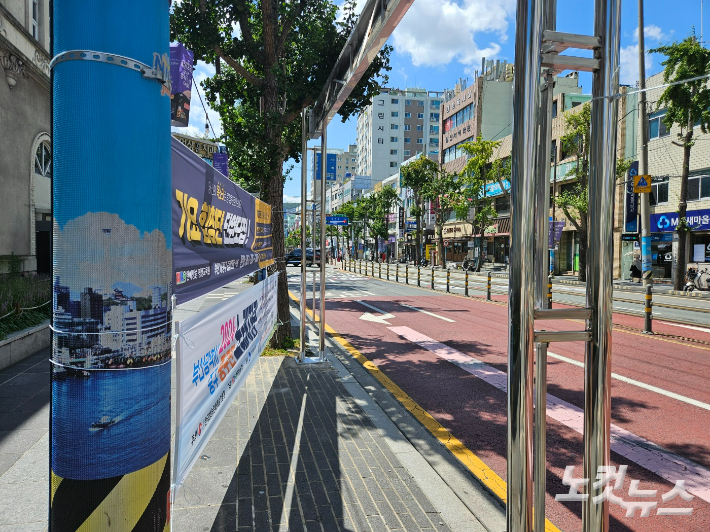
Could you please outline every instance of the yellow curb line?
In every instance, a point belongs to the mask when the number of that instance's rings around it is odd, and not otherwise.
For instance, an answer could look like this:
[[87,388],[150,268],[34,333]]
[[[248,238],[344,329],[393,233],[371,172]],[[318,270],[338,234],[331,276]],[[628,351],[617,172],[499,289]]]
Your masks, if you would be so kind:
[[[505,506],[507,499],[507,483],[461,442],[446,429],[388,377],[373,363],[326,323],[325,331],[347,351],[366,369],[433,435],[468,468],[471,473],[478,478]],[[546,519],[545,532],[561,532],[556,526]],[[288,293],[291,299],[298,303],[299,299],[289,289]],[[313,314],[310,310],[306,309],[306,313]]]

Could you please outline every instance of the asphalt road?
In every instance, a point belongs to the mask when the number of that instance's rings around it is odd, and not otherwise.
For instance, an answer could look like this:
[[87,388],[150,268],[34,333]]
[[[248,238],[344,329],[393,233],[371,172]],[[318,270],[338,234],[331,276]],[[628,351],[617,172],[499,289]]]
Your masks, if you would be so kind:
[[[508,316],[504,295],[495,296],[498,301],[488,302],[380,280],[328,268],[326,280],[326,321],[500,476],[506,479],[506,387]],[[641,334],[642,318],[615,313],[612,346],[612,465],[629,465],[622,487],[613,493],[625,501],[657,502],[649,517],[625,516],[628,508],[610,504],[612,531],[710,531],[710,388],[707,384],[710,373],[710,329],[656,320],[654,328],[659,334],[652,336]],[[575,466],[574,477],[582,477],[582,430],[584,345],[580,343],[551,344],[548,360],[547,440],[548,444],[547,517],[562,530],[581,530],[581,502],[557,502],[554,495],[569,492],[562,482],[565,466]],[[679,497],[665,503],[660,496],[672,490],[676,480],[684,480],[692,499],[689,503]],[[548,330],[582,329],[584,323],[565,320],[545,323]],[[651,498],[630,497],[631,480],[640,480],[639,489],[657,491]],[[693,508],[692,516],[656,515],[657,508]],[[289,288],[296,294],[300,289],[300,271],[289,269]],[[624,291],[623,297],[630,299],[643,295]],[[310,304],[312,274],[308,275],[308,294]],[[673,309],[666,309],[668,319],[674,318]],[[568,287],[570,292],[580,292],[580,287]]]

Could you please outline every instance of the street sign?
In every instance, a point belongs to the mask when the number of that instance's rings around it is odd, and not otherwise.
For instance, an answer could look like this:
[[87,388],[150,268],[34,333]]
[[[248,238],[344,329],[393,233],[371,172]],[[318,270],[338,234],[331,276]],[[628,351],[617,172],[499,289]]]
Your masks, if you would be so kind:
[[444,240],[443,243],[444,247],[449,247],[449,240]]
[[651,175],[633,175],[634,189],[634,193],[651,193],[652,189],[651,184]]
[[346,216],[334,215],[332,216],[326,216],[326,225],[343,226],[348,226],[348,219]]

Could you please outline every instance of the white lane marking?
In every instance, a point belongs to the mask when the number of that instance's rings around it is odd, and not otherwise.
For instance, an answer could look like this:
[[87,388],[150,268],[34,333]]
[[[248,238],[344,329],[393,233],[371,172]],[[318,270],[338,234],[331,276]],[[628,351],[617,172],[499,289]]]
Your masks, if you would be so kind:
[[[693,405],[703,409],[710,410],[710,404],[705,403],[667,390],[632,379],[616,373],[611,373],[612,378],[616,379],[641,388]],[[564,356],[553,353],[548,350],[548,356],[561,360],[579,367],[584,368],[584,363],[578,361]]]
[[357,300],[356,302],[382,314],[388,315],[393,317],[395,317],[390,314],[378,308],[363,301]]
[[708,333],[710,333],[710,329],[706,328],[688,325],[669,322],[661,321],[657,321],[657,323],[672,326],[684,328],[698,331]]
[[[710,470],[683,457],[667,451],[653,442],[632,433],[612,423],[611,428],[611,449],[615,452],[672,483],[685,479],[686,490],[710,503]],[[434,340],[408,327],[389,327],[388,329],[470,373],[507,394],[507,374],[481,361]],[[583,410],[547,393],[547,416],[574,430],[580,434],[584,433],[584,414]]]
[[396,317],[391,314],[384,314],[380,316],[377,316],[369,312],[365,312],[360,316],[360,320],[373,322],[388,325],[391,323],[385,320],[390,319]]
[[425,314],[442,320],[447,322],[454,323],[455,323],[455,320],[432,313],[416,307],[405,304],[399,303],[400,305],[410,309],[418,311]]

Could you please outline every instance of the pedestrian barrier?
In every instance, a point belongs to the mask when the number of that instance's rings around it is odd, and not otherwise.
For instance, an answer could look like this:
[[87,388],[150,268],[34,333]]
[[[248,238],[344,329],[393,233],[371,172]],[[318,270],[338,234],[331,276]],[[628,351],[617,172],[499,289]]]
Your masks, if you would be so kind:
[[405,284],[409,284],[408,268],[408,264],[406,265],[405,266]]
[[450,293],[450,271],[451,270],[447,269],[446,276],[446,292],[449,293]]
[[386,276],[387,274],[387,279],[389,282],[390,278],[390,266],[388,262],[387,265],[387,271]]
[[487,274],[487,283],[486,298],[489,302],[491,299],[491,274],[489,271]]
[[548,295],[547,293],[548,299],[548,308],[551,309],[552,307],[552,275],[549,275],[548,278]]
[[467,296],[469,295],[469,274],[467,270],[465,273],[465,284],[464,295]]
[[420,266],[417,266],[417,286],[421,286],[421,277]]
[[653,286],[650,284],[646,286],[645,295],[645,306],[644,329],[644,333],[653,334],[652,329],[652,290]]
[[396,264],[395,267],[395,280],[398,284],[399,280],[399,264]]
[[378,275],[381,280],[382,277],[382,267],[381,269],[382,264],[380,263],[378,266]]

